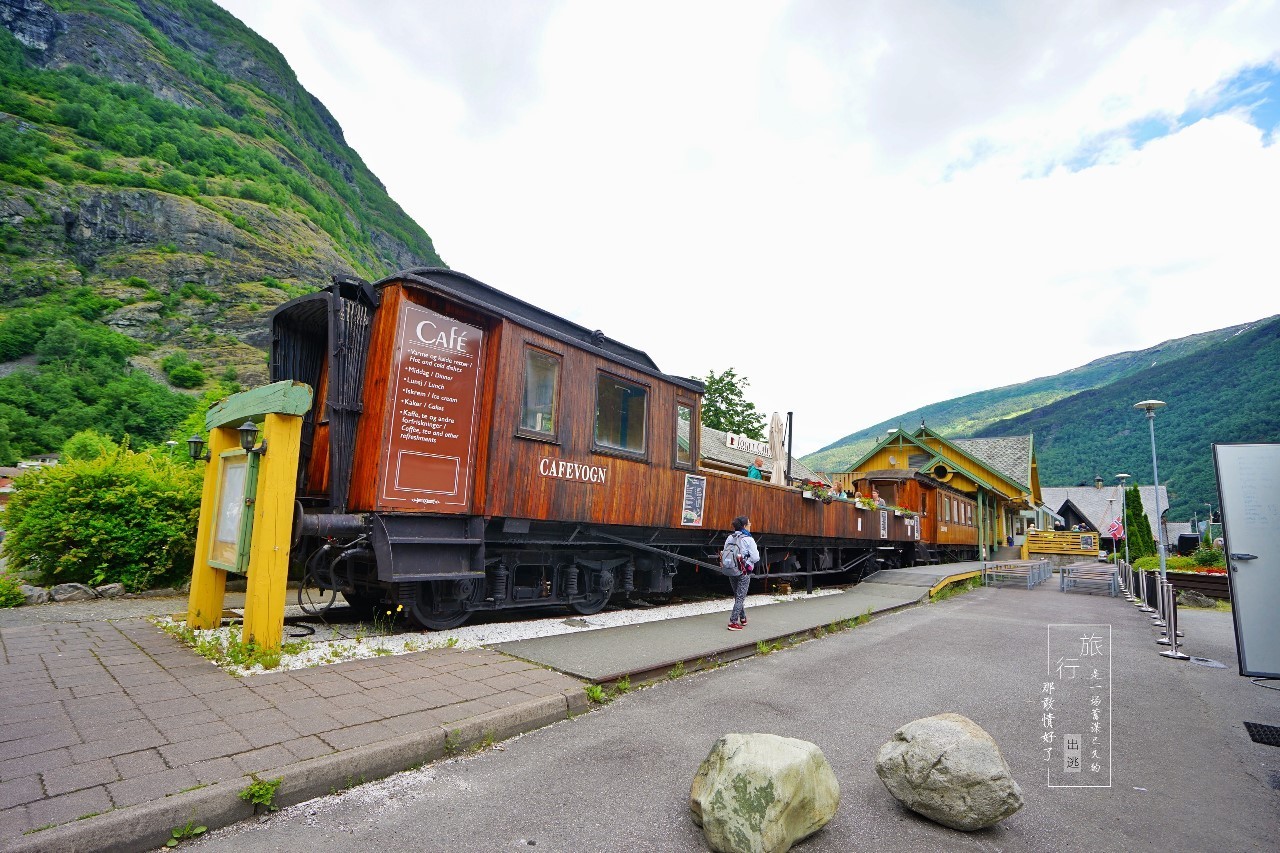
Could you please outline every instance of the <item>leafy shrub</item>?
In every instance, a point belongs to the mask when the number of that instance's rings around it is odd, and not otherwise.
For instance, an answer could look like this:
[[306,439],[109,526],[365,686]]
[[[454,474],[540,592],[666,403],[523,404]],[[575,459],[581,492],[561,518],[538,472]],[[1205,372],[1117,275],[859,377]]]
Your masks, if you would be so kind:
[[1193,553],[1192,558],[1196,565],[1202,567],[1221,566],[1225,566],[1225,561],[1223,552],[1215,548],[1209,547],[1203,547],[1198,549]]
[[206,377],[201,366],[195,363],[186,363],[176,367],[167,374],[170,381],[174,386],[181,388],[197,388],[205,383]]
[[[1169,556],[1166,559],[1166,569],[1170,571],[1195,571],[1197,567],[1193,557]],[[1133,560],[1134,567],[1140,570],[1159,570],[1159,560],[1158,556],[1150,555]]]
[[107,436],[92,430],[84,430],[72,436],[62,447],[61,454],[64,460],[87,460],[99,458],[117,453],[119,449],[119,445]]
[[94,459],[69,460],[60,465],[37,469],[14,481],[14,492],[6,510],[7,532],[3,550],[15,570],[33,575],[44,585],[76,581],[92,585],[120,582],[130,591],[140,591],[162,582],[173,582],[190,571],[204,469],[165,458],[162,454],[136,453],[126,446],[113,454]]
[[207,378],[201,365],[197,362],[188,361],[184,353],[178,352],[165,357],[161,362],[161,368],[166,374],[171,384],[181,388],[196,388],[204,384]]
[[6,573],[0,573],[0,608],[9,608],[19,606],[25,602],[25,598],[20,589],[21,582],[18,578]]

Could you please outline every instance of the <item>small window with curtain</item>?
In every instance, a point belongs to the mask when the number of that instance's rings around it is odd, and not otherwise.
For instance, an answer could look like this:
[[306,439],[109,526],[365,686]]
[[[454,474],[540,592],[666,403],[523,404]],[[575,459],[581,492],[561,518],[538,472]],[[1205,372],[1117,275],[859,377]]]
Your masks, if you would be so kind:
[[558,401],[559,379],[561,362],[559,356],[530,347],[525,349],[525,378],[519,427],[519,432],[528,436],[555,440],[558,430]]
[[595,443],[598,449],[641,455],[646,452],[646,425],[647,389],[608,374],[600,373],[597,380],[597,400],[595,430]]
[[677,402],[675,466],[693,468],[696,436],[693,427],[693,406],[683,402]]

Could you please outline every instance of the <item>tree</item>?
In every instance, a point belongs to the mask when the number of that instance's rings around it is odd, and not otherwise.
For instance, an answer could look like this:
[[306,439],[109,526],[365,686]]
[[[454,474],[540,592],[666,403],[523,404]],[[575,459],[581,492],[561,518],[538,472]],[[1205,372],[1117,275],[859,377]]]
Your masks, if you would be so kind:
[[706,377],[696,377],[706,386],[701,408],[702,425],[729,433],[741,434],[756,440],[765,440],[764,428],[765,415],[756,408],[755,404],[746,400],[743,391],[749,384],[747,377],[738,377],[734,368],[728,368],[719,375],[710,370]]
[[1139,487],[1135,485],[1125,489],[1125,522],[1126,534],[1129,539],[1129,555],[1131,560],[1135,560],[1139,557],[1156,554],[1153,536],[1149,521],[1143,509]]

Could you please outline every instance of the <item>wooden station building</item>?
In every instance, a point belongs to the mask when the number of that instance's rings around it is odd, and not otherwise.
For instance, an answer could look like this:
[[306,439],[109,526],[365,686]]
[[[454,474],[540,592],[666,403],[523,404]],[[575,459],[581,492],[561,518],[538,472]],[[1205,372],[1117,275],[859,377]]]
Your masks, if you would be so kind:
[[919,513],[922,541],[936,543],[934,558],[995,558],[997,548],[1010,545],[1021,546],[1029,525],[1042,523],[1040,487],[1032,436],[977,439],[947,439],[922,424],[914,433],[895,429],[846,471],[833,475],[833,480],[849,492],[856,490],[866,497],[874,489],[887,504]]

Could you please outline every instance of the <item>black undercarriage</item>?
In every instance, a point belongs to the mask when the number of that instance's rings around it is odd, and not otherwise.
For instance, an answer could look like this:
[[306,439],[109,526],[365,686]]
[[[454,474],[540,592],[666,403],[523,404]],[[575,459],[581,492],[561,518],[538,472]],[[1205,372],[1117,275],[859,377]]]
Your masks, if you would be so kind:
[[[403,615],[423,629],[444,630],[461,626],[474,613],[518,608],[561,607],[586,616],[603,610],[613,598],[659,598],[703,588],[723,589],[725,578],[718,570],[718,555],[725,533],[701,530],[594,526],[513,519],[447,518],[381,514],[337,516],[307,515],[292,557],[304,589],[321,591],[320,601],[332,602],[338,592],[362,615],[371,616],[381,611]],[[923,543],[876,540],[841,540],[756,533],[762,560],[753,578],[768,590],[781,581],[810,590],[817,584],[856,583],[879,569],[974,558],[972,551],[931,549]]]

